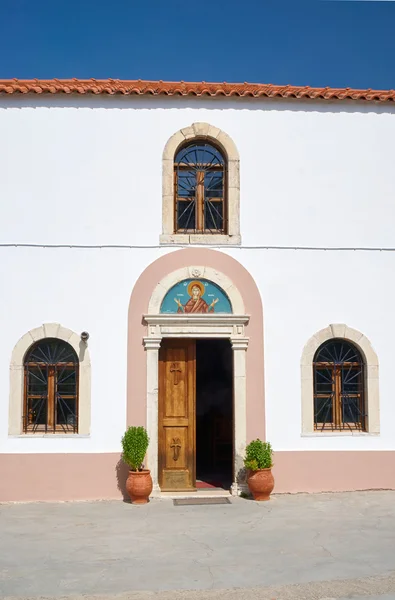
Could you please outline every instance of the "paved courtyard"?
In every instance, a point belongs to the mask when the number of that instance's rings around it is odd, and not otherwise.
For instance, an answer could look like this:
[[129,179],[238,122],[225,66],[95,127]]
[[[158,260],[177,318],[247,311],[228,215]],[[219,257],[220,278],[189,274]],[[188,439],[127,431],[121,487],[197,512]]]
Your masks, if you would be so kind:
[[257,503],[239,498],[232,499],[229,505],[199,506],[174,506],[170,499],[156,500],[145,506],[137,507],[121,502],[6,504],[0,505],[0,597],[37,598],[66,597],[70,599],[121,600],[134,599],[187,600],[209,599],[234,600],[364,598],[395,599],[395,492],[378,491],[335,494],[274,496],[270,503]]

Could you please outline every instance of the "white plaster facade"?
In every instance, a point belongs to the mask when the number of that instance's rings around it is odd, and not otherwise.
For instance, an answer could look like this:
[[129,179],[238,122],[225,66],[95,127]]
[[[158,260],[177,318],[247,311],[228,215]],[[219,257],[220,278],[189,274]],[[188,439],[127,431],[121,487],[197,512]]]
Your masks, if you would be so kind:
[[[393,238],[395,219],[392,144],[395,134],[395,108],[387,104],[290,100],[104,97],[26,96],[0,99],[0,126],[3,142],[0,148],[1,197],[0,210],[0,280],[2,284],[0,320],[0,453],[89,453],[118,452],[125,427],[127,371],[127,320],[129,299],[136,280],[150,263],[174,248],[160,246],[159,237],[162,232],[162,154],[171,135],[194,123],[207,123],[227,133],[237,146],[240,159],[240,247],[224,246],[219,250],[235,258],[251,273],[261,293],[264,310],[266,437],[278,451],[315,450],[395,450],[395,407],[392,378],[394,354],[395,257]],[[63,322],[75,333],[90,332],[89,347],[92,366],[91,389],[92,397],[90,434],[81,436],[16,437],[9,435],[9,373],[12,351],[18,340],[39,323]],[[373,436],[303,436],[301,424],[301,356],[307,341],[329,323],[344,323],[368,337],[380,362],[380,433]],[[239,293],[248,311],[248,298]]]

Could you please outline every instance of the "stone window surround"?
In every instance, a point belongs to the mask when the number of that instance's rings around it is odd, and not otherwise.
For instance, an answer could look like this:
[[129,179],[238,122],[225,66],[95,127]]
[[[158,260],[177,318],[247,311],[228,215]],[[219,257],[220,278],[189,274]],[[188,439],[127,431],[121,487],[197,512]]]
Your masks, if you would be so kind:
[[[249,316],[245,314],[244,302],[238,289],[227,276],[210,267],[183,267],[165,276],[157,285],[152,294],[148,308],[148,314],[144,315],[144,320],[147,325],[147,336],[143,339],[147,361],[147,430],[150,440],[147,455],[147,462],[154,482],[154,493],[160,493],[158,482],[158,367],[160,343],[163,338],[226,338],[230,340],[233,351],[234,426],[234,480],[231,493],[236,495],[245,490],[245,483],[242,479],[244,454],[246,445],[247,431],[246,378],[246,354],[249,338],[245,336],[245,326],[249,321]],[[168,290],[176,283],[189,278],[197,278],[208,279],[224,289],[229,298],[234,312],[230,314],[160,314],[160,306]]]
[[[328,436],[343,435],[355,435],[380,434],[379,381],[379,367],[378,358],[368,338],[362,333],[344,324],[332,324],[314,334],[308,341],[303,350],[301,362],[302,417],[302,435]],[[321,432],[314,430],[314,401],[313,362],[316,351],[324,342],[334,338],[347,340],[353,343],[360,351],[364,360],[366,370],[365,375],[365,400],[367,408],[367,432]]]
[[[29,331],[18,341],[13,350],[11,359],[10,370],[9,428],[8,432],[10,436],[33,437],[50,437],[51,439],[59,437],[76,437],[90,434],[91,394],[91,364],[87,344],[81,340],[80,335],[56,323],[47,323],[39,327]],[[57,434],[49,433],[45,434],[41,432],[32,435],[23,433],[22,422],[24,399],[24,358],[29,348],[36,342],[46,338],[53,338],[63,340],[72,346],[79,359],[79,363],[78,434]]]
[[[174,134],[168,141],[163,151],[162,164],[162,233],[160,237],[160,244],[188,244],[211,245],[241,245],[240,226],[240,160],[238,151],[233,141],[225,132],[214,126],[207,123],[194,123],[190,126],[182,129]],[[174,160],[177,149],[183,144],[194,139],[211,141],[223,151],[227,160],[227,192],[226,196],[228,221],[228,234],[186,234],[174,233]]]

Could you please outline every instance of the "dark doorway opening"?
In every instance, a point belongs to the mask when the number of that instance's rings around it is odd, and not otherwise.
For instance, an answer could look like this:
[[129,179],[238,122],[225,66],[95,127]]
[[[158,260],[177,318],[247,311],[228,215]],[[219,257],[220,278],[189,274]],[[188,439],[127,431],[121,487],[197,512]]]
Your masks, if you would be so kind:
[[197,488],[210,488],[221,487],[229,490],[233,480],[233,355],[230,341],[221,339],[197,339],[196,344],[196,472]]

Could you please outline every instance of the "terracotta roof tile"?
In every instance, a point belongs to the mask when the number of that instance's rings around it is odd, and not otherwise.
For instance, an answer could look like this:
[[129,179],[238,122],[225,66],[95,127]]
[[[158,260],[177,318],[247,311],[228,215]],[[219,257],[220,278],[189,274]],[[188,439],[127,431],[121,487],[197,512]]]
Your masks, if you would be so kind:
[[307,86],[281,86],[269,84],[235,83],[178,82],[127,80],[98,80],[94,79],[84,80],[75,79],[65,80],[54,79],[50,80],[23,80],[13,79],[11,80],[0,80],[0,93],[9,94],[19,93],[24,94],[30,93],[37,94],[47,93],[52,94],[105,94],[140,95],[193,96],[248,97],[255,98],[264,97],[273,98],[280,97],[284,98],[338,100],[353,100],[376,101],[380,102],[395,101],[395,90],[354,89],[350,88],[315,88]]

